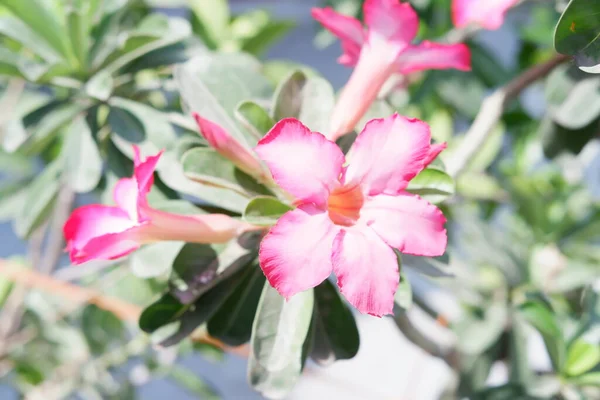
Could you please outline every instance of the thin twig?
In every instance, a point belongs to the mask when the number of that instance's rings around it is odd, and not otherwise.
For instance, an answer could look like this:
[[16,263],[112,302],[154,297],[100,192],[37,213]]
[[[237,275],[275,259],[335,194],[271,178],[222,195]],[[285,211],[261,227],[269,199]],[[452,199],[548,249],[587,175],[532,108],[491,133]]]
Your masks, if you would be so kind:
[[483,101],[482,106],[472,125],[465,135],[460,145],[446,165],[447,172],[454,178],[460,175],[465,168],[493,131],[493,129],[501,118],[507,104],[521,93],[526,88],[540,78],[544,77],[559,65],[568,60],[568,57],[563,55],[555,55],[553,58],[541,64],[533,66],[511,81],[505,86],[498,89]]

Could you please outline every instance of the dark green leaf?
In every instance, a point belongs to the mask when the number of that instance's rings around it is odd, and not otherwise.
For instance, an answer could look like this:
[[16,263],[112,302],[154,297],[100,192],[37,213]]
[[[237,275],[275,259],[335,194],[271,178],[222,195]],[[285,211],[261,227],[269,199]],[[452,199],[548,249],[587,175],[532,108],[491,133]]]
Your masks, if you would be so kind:
[[175,320],[186,310],[186,306],[182,304],[173,296],[169,293],[167,293],[158,300],[149,306],[145,308],[140,316],[138,324],[141,330],[147,333],[151,333],[163,326]]
[[144,141],[146,137],[144,126],[142,122],[132,113],[124,109],[122,109],[114,106],[110,108],[110,112],[108,116],[108,123],[110,124],[112,131],[127,141],[133,143],[140,143]]
[[223,280],[249,264],[255,258],[260,235],[255,233],[247,233],[233,240],[226,245],[208,245],[192,243],[186,243],[173,263],[173,269],[174,277],[172,281],[171,293],[183,303],[188,304],[192,303],[201,295]]
[[310,327],[314,301],[313,291],[309,290],[296,294],[287,301],[267,282],[264,287],[252,329],[251,348],[248,371],[249,381],[252,387],[267,398],[284,398],[295,385],[300,376],[302,365],[302,356],[303,346]]
[[351,311],[344,303],[334,286],[329,280],[325,280],[324,282],[314,288],[315,305],[314,316],[314,321],[315,329],[313,341],[313,346],[310,355],[312,359],[321,364],[326,365],[331,363],[336,360],[351,359],[357,354],[360,344],[359,334],[355,319]]
[[231,346],[239,346],[249,341],[251,336],[252,325],[260,297],[265,281],[264,275],[259,267],[256,265],[248,269],[245,279],[208,322],[207,327],[208,331],[211,336],[216,338]]
[[288,204],[283,203],[275,197],[261,196],[252,199],[248,204],[243,215],[244,220],[254,225],[263,226],[269,226],[274,225],[281,216],[292,209]]
[[586,67],[592,67],[600,63],[600,4],[594,0],[571,0],[564,11],[556,27],[554,34],[554,43],[556,50],[560,53],[574,56],[577,64]]

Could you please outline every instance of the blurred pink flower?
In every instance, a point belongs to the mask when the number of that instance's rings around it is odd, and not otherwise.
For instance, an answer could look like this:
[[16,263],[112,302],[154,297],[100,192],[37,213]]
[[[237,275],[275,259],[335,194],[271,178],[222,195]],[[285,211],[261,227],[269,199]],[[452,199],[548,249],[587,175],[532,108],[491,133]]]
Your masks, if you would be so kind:
[[408,3],[401,3],[397,0],[366,0],[364,4],[364,17],[367,28],[365,30],[359,20],[337,13],[331,8],[313,8],[312,13],[314,18],[341,40],[344,53],[338,60],[341,64],[355,68],[349,81],[344,88],[332,114],[330,129],[326,137],[333,140],[353,130],[357,122],[361,119],[377,96],[382,86],[393,73],[405,74],[428,69],[444,69],[455,68],[461,70],[470,70],[470,50],[463,44],[446,45],[425,41],[417,45],[411,44],[418,31],[419,21],[416,13]]
[[459,28],[463,28],[470,24],[475,24],[480,26],[485,29],[492,30],[496,30],[503,24],[506,12],[520,0],[453,0],[452,7],[452,14],[454,25]]
[[425,122],[396,115],[387,118],[372,120],[367,124],[349,152],[349,166],[339,147],[319,133],[312,132],[297,119],[285,119],[277,123],[258,144],[255,151],[268,166],[276,182],[296,199],[296,208],[283,215],[261,242],[259,254],[260,265],[270,283],[285,298],[318,285],[334,271],[337,276],[341,293],[361,312],[379,316],[392,313],[394,297],[399,281],[397,258],[392,248],[408,254],[431,256],[439,256],[445,252],[447,238],[444,226],[446,220],[439,209],[417,196],[404,191],[409,183],[446,145],[430,145],[430,130]]
[[222,214],[178,215],[150,208],[146,198],[153,183],[153,173],[162,152],[141,161],[138,147],[134,146],[135,157],[134,162],[134,175],[130,178],[121,178],[116,185],[113,194],[117,206],[95,205],[87,205],[74,210],[64,226],[63,230],[71,260],[75,265],[94,259],[114,259],[127,255],[144,244],[159,241],[181,241],[203,243],[222,243],[231,240],[246,230],[254,229],[252,226]]

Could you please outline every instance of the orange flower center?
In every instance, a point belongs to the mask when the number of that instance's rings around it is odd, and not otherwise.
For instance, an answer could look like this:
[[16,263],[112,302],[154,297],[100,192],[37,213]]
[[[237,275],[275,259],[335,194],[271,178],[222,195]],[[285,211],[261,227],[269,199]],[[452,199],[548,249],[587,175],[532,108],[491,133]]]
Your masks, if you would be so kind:
[[342,187],[337,189],[330,193],[328,200],[328,211],[330,219],[337,225],[348,226],[354,225],[360,216],[360,211],[364,202],[364,197],[359,185],[348,187]]

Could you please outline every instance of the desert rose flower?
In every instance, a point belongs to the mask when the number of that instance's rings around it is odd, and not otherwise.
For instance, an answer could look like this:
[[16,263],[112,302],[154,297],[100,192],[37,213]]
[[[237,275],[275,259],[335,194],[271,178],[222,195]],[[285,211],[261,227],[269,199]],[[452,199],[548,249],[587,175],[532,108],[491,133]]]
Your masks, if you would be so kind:
[[503,24],[506,12],[520,0],[453,0],[452,7],[452,16],[454,25],[459,28],[463,28],[470,24],[477,25],[485,29],[492,30],[496,30]]
[[404,74],[429,69],[442,69],[455,68],[461,70],[470,70],[470,51],[464,44],[446,45],[425,41],[417,45],[411,44],[417,33],[419,24],[417,15],[408,3],[401,3],[397,0],[365,0],[364,7],[365,30],[359,20],[337,13],[331,8],[313,8],[312,13],[314,18],[341,40],[344,53],[338,60],[341,64],[355,68],[348,82],[342,91],[332,114],[330,129],[326,136],[332,141],[353,130],[356,124],[364,115],[386,81],[394,73]]
[[429,127],[424,122],[396,115],[370,121],[356,140],[348,155],[349,165],[338,146],[319,133],[313,132],[296,119],[285,119],[277,123],[258,144],[255,151],[268,166],[276,183],[295,198],[295,209],[284,214],[262,240],[259,251],[260,265],[269,282],[285,298],[316,286],[329,277],[332,272],[336,273],[341,293],[361,312],[379,316],[392,313],[394,298],[399,282],[397,258],[393,248],[410,255],[439,256],[445,252],[447,241],[444,216],[438,208],[405,190],[409,183],[446,145],[432,145]]
[[144,244],[159,241],[181,241],[201,243],[222,243],[230,240],[247,230],[253,229],[252,226],[222,214],[178,215],[151,208],[146,199],[153,183],[153,174],[162,152],[143,161],[141,160],[138,148],[134,146],[135,157],[134,164],[134,175],[130,178],[120,179],[115,187],[113,195],[117,206],[89,205],[78,208],[71,215],[65,224],[63,230],[71,260],[75,265],[94,259],[114,259],[127,255]]

